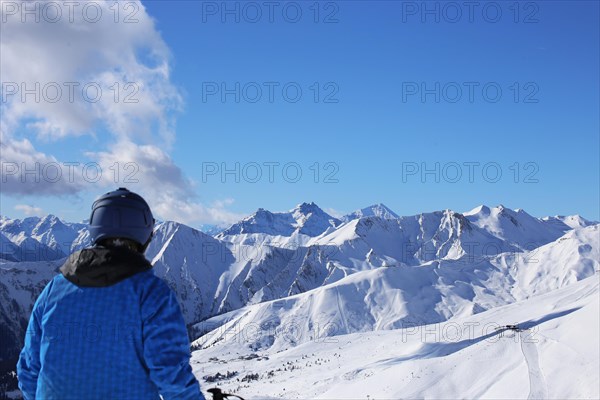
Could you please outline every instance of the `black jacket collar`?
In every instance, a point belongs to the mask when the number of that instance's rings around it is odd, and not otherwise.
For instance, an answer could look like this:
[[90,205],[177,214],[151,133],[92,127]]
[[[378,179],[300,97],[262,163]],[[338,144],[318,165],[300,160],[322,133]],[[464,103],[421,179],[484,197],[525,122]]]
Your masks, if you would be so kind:
[[143,254],[121,247],[112,248],[97,246],[91,248],[87,248],[72,254],[61,267],[60,270],[67,280],[79,286],[88,287],[103,287],[110,286],[123,280],[135,274],[152,268],[150,262],[145,258]]

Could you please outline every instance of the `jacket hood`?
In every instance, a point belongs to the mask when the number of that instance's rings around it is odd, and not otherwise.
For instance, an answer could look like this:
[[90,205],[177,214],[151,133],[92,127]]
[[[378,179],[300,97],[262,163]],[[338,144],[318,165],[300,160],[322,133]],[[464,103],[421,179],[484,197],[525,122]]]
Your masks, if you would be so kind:
[[62,266],[60,270],[64,277],[71,282],[79,286],[88,287],[104,287],[113,285],[137,273],[151,269],[152,265],[142,254],[129,249],[120,247],[112,248],[97,246],[91,248],[87,248],[76,252],[71,255]]

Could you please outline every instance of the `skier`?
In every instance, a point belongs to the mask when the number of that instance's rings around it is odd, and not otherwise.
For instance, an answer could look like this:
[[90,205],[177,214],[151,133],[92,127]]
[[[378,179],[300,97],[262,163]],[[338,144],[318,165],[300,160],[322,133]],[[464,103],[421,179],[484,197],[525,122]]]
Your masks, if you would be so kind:
[[205,399],[189,364],[190,352],[186,328],[176,297],[163,280],[154,275],[150,264],[143,255],[152,238],[154,221],[150,208],[142,197],[123,188],[102,195],[93,203],[89,229],[93,246],[72,254],[60,269],[61,273],[49,282],[36,301],[30,319],[24,345],[17,366],[19,385],[25,399],[158,399]]

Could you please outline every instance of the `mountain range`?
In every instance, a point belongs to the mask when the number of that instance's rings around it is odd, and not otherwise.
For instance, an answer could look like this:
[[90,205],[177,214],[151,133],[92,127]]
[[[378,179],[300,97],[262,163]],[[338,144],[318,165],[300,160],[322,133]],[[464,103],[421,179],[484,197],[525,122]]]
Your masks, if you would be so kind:
[[[401,217],[382,204],[373,205],[338,218],[333,217],[313,203],[303,203],[286,212],[261,210],[223,230],[211,229],[212,235],[177,222],[166,221],[156,224],[154,238],[146,253],[157,275],[164,279],[177,294],[197,354],[221,351],[242,353],[239,342],[227,339],[252,326],[269,333],[243,338],[243,349],[250,354],[273,355],[296,347],[309,346],[318,338],[334,338],[462,320],[558,291],[577,282],[598,277],[600,237],[599,224],[576,215],[536,218],[520,209],[480,206],[463,213],[446,210]],[[30,311],[37,296],[71,252],[91,244],[86,224],[65,222],[53,215],[21,219],[0,218],[0,322],[2,326],[0,364],[7,371],[18,355]],[[294,334],[279,335],[285,328]]]

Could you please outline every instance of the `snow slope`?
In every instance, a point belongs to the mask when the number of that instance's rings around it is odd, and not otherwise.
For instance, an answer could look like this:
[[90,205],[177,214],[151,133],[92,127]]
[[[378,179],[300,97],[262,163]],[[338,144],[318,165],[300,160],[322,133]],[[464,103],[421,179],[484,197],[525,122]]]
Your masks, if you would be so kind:
[[[517,399],[536,398],[581,398],[596,399],[600,397],[599,276],[596,274],[581,281],[549,293],[466,317],[455,318],[443,323],[401,329],[365,332],[329,337],[316,337],[310,341],[296,345],[289,339],[295,337],[290,329],[279,334],[287,337],[288,347],[255,352],[250,345],[260,337],[269,337],[269,327],[247,329],[245,334],[227,337],[211,347],[193,352],[192,365],[205,390],[217,385],[227,391],[240,394],[247,398],[321,398],[325,399],[416,398],[456,399],[461,398]],[[516,323],[525,330],[518,332],[497,328]],[[229,370],[231,376],[215,383],[207,382],[219,374],[226,375]]]

